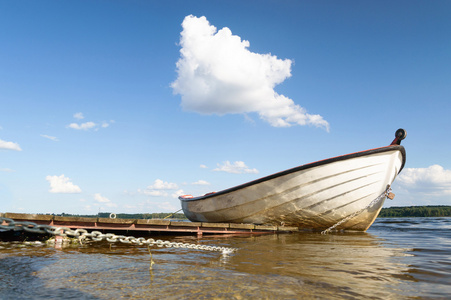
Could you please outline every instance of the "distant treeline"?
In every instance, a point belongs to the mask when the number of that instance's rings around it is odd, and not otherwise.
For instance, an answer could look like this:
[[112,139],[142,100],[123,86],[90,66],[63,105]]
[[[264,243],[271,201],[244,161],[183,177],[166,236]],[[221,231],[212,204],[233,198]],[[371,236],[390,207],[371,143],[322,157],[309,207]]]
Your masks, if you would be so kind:
[[382,208],[381,213],[380,211],[379,217],[451,217],[451,206],[411,206],[409,207],[396,207]]
[[[183,220],[187,219],[185,215],[182,213],[174,213],[176,214],[168,213],[153,213],[135,214],[117,213],[115,218],[124,219],[161,219],[165,218],[169,216],[168,220],[169,219],[179,219]],[[98,214],[94,215],[78,215],[62,213],[61,216],[67,216],[88,217],[92,217],[109,218],[111,214],[110,212],[99,212]]]

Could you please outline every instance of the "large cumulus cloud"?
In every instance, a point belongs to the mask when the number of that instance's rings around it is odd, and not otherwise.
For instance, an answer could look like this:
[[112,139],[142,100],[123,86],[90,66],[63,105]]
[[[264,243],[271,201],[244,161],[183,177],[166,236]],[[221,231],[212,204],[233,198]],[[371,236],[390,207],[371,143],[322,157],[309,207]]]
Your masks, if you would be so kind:
[[183,29],[180,40],[181,56],[177,63],[178,78],[171,84],[175,94],[181,94],[181,104],[184,110],[197,112],[203,114],[233,114],[258,113],[261,119],[276,127],[288,127],[294,125],[312,125],[329,130],[329,124],[319,115],[308,114],[306,110],[291,99],[274,91],[274,87],[290,77],[292,61],[288,59],[282,60],[271,54],[260,54],[249,51],[249,42],[233,34],[230,29],[225,27],[218,31],[205,17],[197,17],[189,15],[185,18],[182,24]]

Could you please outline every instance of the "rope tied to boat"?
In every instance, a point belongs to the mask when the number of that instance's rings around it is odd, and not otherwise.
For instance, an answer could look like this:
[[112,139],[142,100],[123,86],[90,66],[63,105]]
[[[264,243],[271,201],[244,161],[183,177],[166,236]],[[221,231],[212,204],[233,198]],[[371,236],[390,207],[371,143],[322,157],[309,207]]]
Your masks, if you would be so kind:
[[[111,243],[118,242],[127,244],[142,245],[172,248],[180,248],[221,252],[224,254],[229,254],[238,250],[237,248],[203,245],[159,240],[155,240],[151,238],[147,239],[143,237],[138,238],[131,236],[118,235],[111,233],[107,233],[105,234],[99,231],[95,231],[89,232],[84,229],[77,229],[73,230],[67,227],[57,227],[49,225],[42,225],[26,221],[15,221],[9,218],[0,217],[0,227],[3,231],[8,230],[20,231],[21,230],[32,233],[43,234],[48,234],[56,236],[77,238],[81,245],[88,240],[97,241],[95,242],[105,240]],[[6,226],[1,224],[6,223]]]
[[365,207],[358,211],[357,211],[341,220],[332,226],[321,232],[322,235],[327,234],[329,233],[337,227],[342,224],[350,220],[356,216],[360,214],[370,207],[376,204],[380,201],[385,198],[393,199],[395,194],[391,193],[392,190],[389,184],[386,189],[383,193],[373,200]]

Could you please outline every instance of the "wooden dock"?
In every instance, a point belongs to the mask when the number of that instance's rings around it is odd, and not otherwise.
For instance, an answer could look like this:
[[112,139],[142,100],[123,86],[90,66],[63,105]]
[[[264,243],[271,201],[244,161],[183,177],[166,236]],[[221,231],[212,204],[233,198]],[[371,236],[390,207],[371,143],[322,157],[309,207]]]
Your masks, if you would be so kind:
[[300,229],[296,227],[246,224],[224,223],[211,223],[167,220],[161,219],[120,219],[93,217],[94,218],[82,217],[71,217],[51,215],[35,214],[9,213],[0,213],[0,217],[12,219],[15,221],[26,221],[38,224],[59,227],[67,227],[73,229],[81,228],[89,231],[94,230],[105,232],[120,232],[124,235],[134,232],[141,235],[153,235],[155,234],[162,235],[166,234],[171,235],[177,234],[181,235],[186,234],[195,234],[199,236],[206,234],[268,234],[296,232]]

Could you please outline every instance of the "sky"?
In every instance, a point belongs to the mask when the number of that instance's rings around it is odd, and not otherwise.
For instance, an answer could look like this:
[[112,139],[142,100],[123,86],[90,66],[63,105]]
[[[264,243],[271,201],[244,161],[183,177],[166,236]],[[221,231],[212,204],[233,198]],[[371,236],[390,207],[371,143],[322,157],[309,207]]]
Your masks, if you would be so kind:
[[0,212],[94,214],[99,212],[132,213],[175,212],[181,208],[178,196],[184,194],[200,195],[227,188],[310,162],[390,144],[398,127],[407,129],[407,138],[403,141],[407,154],[406,166],[392,186],[395,197],[383,206],[451,205],[451,1],[264,1],[114,1],[0,1]]

